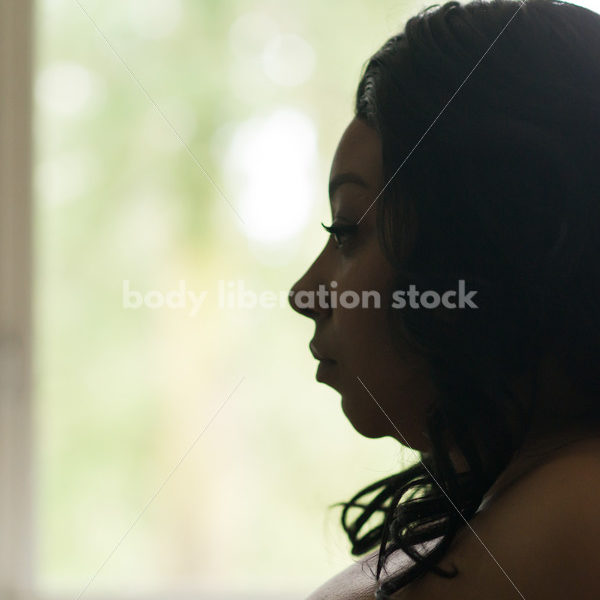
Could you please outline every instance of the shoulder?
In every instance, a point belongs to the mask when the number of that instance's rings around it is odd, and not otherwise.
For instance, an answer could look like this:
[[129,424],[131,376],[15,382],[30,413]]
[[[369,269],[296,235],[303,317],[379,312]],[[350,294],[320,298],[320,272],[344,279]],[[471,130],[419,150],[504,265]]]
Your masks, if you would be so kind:
[[[379,584],[375,577],[378,555],[378,550],[357,561],[324,583],[307,598],[307,600],[373,600]],[[392,574],[402,568],[409,560],[400,553],[396,553],[389,558],[385,565],[385,569],[388,574]],[[382,571],[381,578],[386,576]]]
[[566,597],[575,597],[581,600],[595,600],[600,597],[600,555],[597,541],[600,535],[600,439],[590,439],[572,446],[533,470],[473,518],[455,539],[447,555],[440,563],[442,567],[459,569],[454,579],[444,579],[432,574],[428,574],[393,596],[394,600],[473,600],[483,598],[490,600],[526,599],[531,600],[561,600]]
[[376,588],[376,584],[375,577],[369,571],[370,566],[375,573],[377,557],[377,551],[357,561],[324,583],[309,596],[306,600],[371,600],[374,596]]

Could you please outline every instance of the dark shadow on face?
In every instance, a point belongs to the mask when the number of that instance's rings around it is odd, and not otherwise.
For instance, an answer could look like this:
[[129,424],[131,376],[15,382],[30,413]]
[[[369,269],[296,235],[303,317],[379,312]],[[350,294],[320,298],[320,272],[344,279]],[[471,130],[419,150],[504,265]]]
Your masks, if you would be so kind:
[[[290,303],[297,312],[315,320],[315,334],[310,347],[320,360],[317,379],[341,393],[343,411],[358,432],[369,438],[391,436],[411,448],[426,451],[429,443],[424,435],[426,412],[434,397],[434,388],[427,375],[427,365],[421,357],[399,349],[390,330],[387,314],[393,289],[394,271],[379,245],[376,227],[376,206],[373,202],[383,187],[381,143],[378,133],[359,119],[353,119],[344,132],[334,155],[330,176],[332,225],[342,227],[338,235],[331,235],[322,251],[307,271],[292,287]],[[302,301],[302,292],[317,292],[320,286],[331,292],[337,292],[338,305],[330,303],[308,307]],[[378,309],[373,299],[354,308],[341,299],[361,298],[363,291],[377,291],[381,301]]]

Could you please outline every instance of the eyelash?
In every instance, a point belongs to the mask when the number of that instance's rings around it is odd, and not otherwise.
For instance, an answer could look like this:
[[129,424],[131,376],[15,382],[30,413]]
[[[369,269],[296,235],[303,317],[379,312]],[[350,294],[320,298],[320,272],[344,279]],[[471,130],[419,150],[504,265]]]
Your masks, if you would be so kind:
[[344,225],[339,225],[333,224],[330,226],[321,223],[322,227],[333,237],[337,248],[341,248],[343,244],[343,239],[345,236],[349,236],[355,233],[358,227],[356,224]]

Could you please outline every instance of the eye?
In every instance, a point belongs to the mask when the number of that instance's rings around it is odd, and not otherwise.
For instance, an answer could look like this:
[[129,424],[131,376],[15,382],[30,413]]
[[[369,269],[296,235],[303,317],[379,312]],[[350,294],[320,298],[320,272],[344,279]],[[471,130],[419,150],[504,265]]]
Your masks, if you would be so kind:
[[330,226],[321,223],[322,227],[333,237],[337,248],[341,248],[343,245],[345,240],[347,241],[349,237],[355,233],[358,226],[355,224],[335,224],[335,223]]

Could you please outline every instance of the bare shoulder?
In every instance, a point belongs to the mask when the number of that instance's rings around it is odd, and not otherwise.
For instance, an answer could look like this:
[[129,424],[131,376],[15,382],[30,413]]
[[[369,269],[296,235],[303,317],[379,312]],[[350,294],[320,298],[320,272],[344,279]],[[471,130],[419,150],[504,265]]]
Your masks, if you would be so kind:
[[375,578],[370,571],[370,567],[375,572],[377,557],[377,551],[357,561],[324,583],[307,598],[307,600],[373,600],[376,588],[376,583]]
[[[597,541],[600,537],[600,444],[600,437],[573,444],[527,474],[462,529],[440,566],[447,568],[457,567],[458,575],[452,579],[443,579],[435,575],[427,575],[392,596],[393,600],[520,600],[562,600],[566,597],[575,597],[581,600],[597,600],[600,596],[600,554],[597,550]],[[378,584],[374,576],[378,555],[376,551],[357,561],[327,581],[310,595],[306,600],[374,600]],[[389,576],[406,566],[406,559],[400,553],[391,556],[385,568]]]
[[471,520],[456,538],[441,566],[459,570],[456,578],[444,579],[430,573],[394,595],[393,600],[474,600],[484,598],[488,600],[557,600],[573,596],[581,600],[595,600],[600,597],[600,555],[597,549],[597,541],[600,534],[600,514],[597,508],[600,504],[600,439],[589,439],[572,445],[532,471]]
[[[327,581],[310,595],[306,600],[374,600],[376,591],[379,585],[375,577],[378,555],[378,550],[357,561]],[[400,552],[391,556],[385,566],[389,576],[404,566],[407,559],[403,557]],[[385,577],[383,572],[381,578]]]

